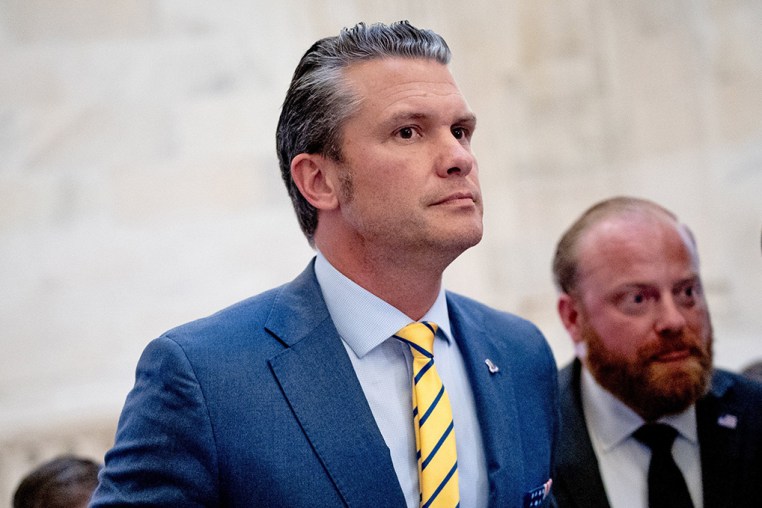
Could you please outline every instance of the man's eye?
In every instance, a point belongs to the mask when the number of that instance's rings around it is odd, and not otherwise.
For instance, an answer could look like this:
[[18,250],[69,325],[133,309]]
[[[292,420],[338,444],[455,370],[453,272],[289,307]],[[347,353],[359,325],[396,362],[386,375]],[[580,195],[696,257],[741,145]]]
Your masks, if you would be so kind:
[[648,292],[640,291],[629,291],[620,295],[616,302],[619,309],[626,314],[631,315],[640,315],[647,311],[650,306],[653,302],[653,298],[649,297]]
[[398,135],[403,139],[410,139],[413,137],[414,133],[413,129],[409,127],[405,127],[405,128],[400,129]]
[[679,303],[683,305],[690,306],[694,304],[698,296],[698,289],[695,285],[690,285],[682,288],[676,292],[676,298]]
[[452,129],[452,133],[456,139],[461,139],[465,137],[466,137],[466,132],[464,128],[460,127],[455,127]]

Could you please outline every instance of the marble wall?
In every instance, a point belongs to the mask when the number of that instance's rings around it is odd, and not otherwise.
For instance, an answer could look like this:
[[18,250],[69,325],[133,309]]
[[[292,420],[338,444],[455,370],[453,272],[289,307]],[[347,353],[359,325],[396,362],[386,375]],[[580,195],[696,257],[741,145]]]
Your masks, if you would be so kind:
[[569,341],[556,317],[549,265],[556,239],[574,217],[594,201],[618,193],[653,198],[677,212],[696,231],[717,338],[717,364],[736,369],[762,354],[762,257],[760,250],[762,207],[762,3],[752,0],[711,1],[665,0],[490,0],[422,2],[362,0],[264,1],[133,0],[0,0],[0,479],[0,499],[8,499],[17,480],[30,465],[67,450],[99,458],[108,446],[141,349],[161,331],[288,280],[301,271],[312,254],[300,232],[279,177],[274,150],[274,130],[281,102],[295,63],[312,41],[359,21],[391,21],[404,18],[442,33],[454,49],[453,71],[480,120],[475,140],[486,201],[485,240],[455,262],[447,274],[448,287],[531,318],[545,331],[560,364],[572,357]]

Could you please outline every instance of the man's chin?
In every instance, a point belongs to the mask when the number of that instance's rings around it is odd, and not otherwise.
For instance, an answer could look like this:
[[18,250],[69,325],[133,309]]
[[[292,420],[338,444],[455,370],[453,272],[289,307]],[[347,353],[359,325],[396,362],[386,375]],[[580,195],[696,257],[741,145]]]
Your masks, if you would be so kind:
[[683,356],[685,357],[662,359],[650,362],[647,368],[650,373],[649,378],[659,385],[668,385],[677,382],[684,378],[694,378],[701,375],[704,369],[700,359],[695,356]]
[[591,329],[586,329],[584,335],[587,352],[585,359],[585,364],[599,384],[647,420],[654,420],[666,415],[680,413],[708,392],[712,370],[712,340],[711,335],[706,338],[707,347],[703,348],[698,345],[699,341],[686,336],[683,343],[654,345],[652,349],[639,351],[636,359],[630,361],[606,350],[600,337]]
[[689,407],[705,394],[709,386],[710,371],[699,358],[689,357],[680,361],[656,362],[647,367],[648,373],[643,380],[644,385],[641,389],[642,395],[637,402],[633,401],[638,405],[641,413],[653,419],[666,415],[680,413]]
[[706,384],[703,380],[708,377],[708,371],[709,367],[702,362],[701,359],[695,356],[691,356],[678,360],[653,362],[648,366],[649,374],[648,378],[650,387],[659,387],[668,392],[676,390],[684,391],[687,386],[694,386],[700,387]]
[[477,245],[481,241],[483,234],[483,230],[480,218],[479,221],[474,220],[473,222],[466,221],[462,224],[453,224],[450,230],[446,231],[441,240],[442,248],[452,248],[462,252]]
[[619,399],[647,420],[655,420],[662,416],[680,413],[705,394],[708,388],[711,367],[706,365],[699,357],[691,356],[678,361],[665,362],[661,361],[644,364],[637,368],[611,365],[588,365],[597,381]]

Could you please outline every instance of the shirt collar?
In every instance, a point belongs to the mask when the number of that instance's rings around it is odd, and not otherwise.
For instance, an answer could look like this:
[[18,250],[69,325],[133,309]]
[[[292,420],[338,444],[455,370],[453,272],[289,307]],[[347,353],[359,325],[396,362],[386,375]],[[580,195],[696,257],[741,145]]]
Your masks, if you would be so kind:
[[[315,264],[315,273],[330,315],[340,336],[360,359],[413,320],[402,312],[363,288],[338,271],[321,253],[317,252]],[[437,324],[439,328],[437,335],[449,342],[451,338],[451,333],[447,303],[444,287],[440,287],[439,293],[435,302],[421,320],[431,321]]]
[[[617,446],[630,437],[635,430],[645,423],[641,417],[607,390],[598,384],[590,372],[583,366],[581,370],[581,386],[583,410],[586,417],[588,428],[601,445],[603,450],[608,451]],[[659,422],[668,424],[677,429],[680,434],[694,444],[698,443],[695,405],[691,405],[688,409],[678,414],[659,418]]]

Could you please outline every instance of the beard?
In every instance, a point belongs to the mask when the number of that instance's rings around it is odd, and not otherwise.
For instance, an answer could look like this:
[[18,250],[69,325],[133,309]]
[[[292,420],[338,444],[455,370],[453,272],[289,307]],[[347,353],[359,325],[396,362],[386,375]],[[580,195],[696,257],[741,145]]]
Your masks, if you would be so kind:
[[[663,416],[681,413],[708,392],[712,370],[712,331],[710,326],[707,338],[703,339],[695,334],[686,332],[668,337],[659,337],[658,342],[645,344],[637,349],[635,359],[628,359],[609,351],[596,331],[588,327],[582,333],[587,349],[586,357],[584,363],[598,383],[641,416],[647,421],[654,421]],[[689,349],[690,357],[681,368],[666,367],[656,360],[657,356],[683,349]]]

